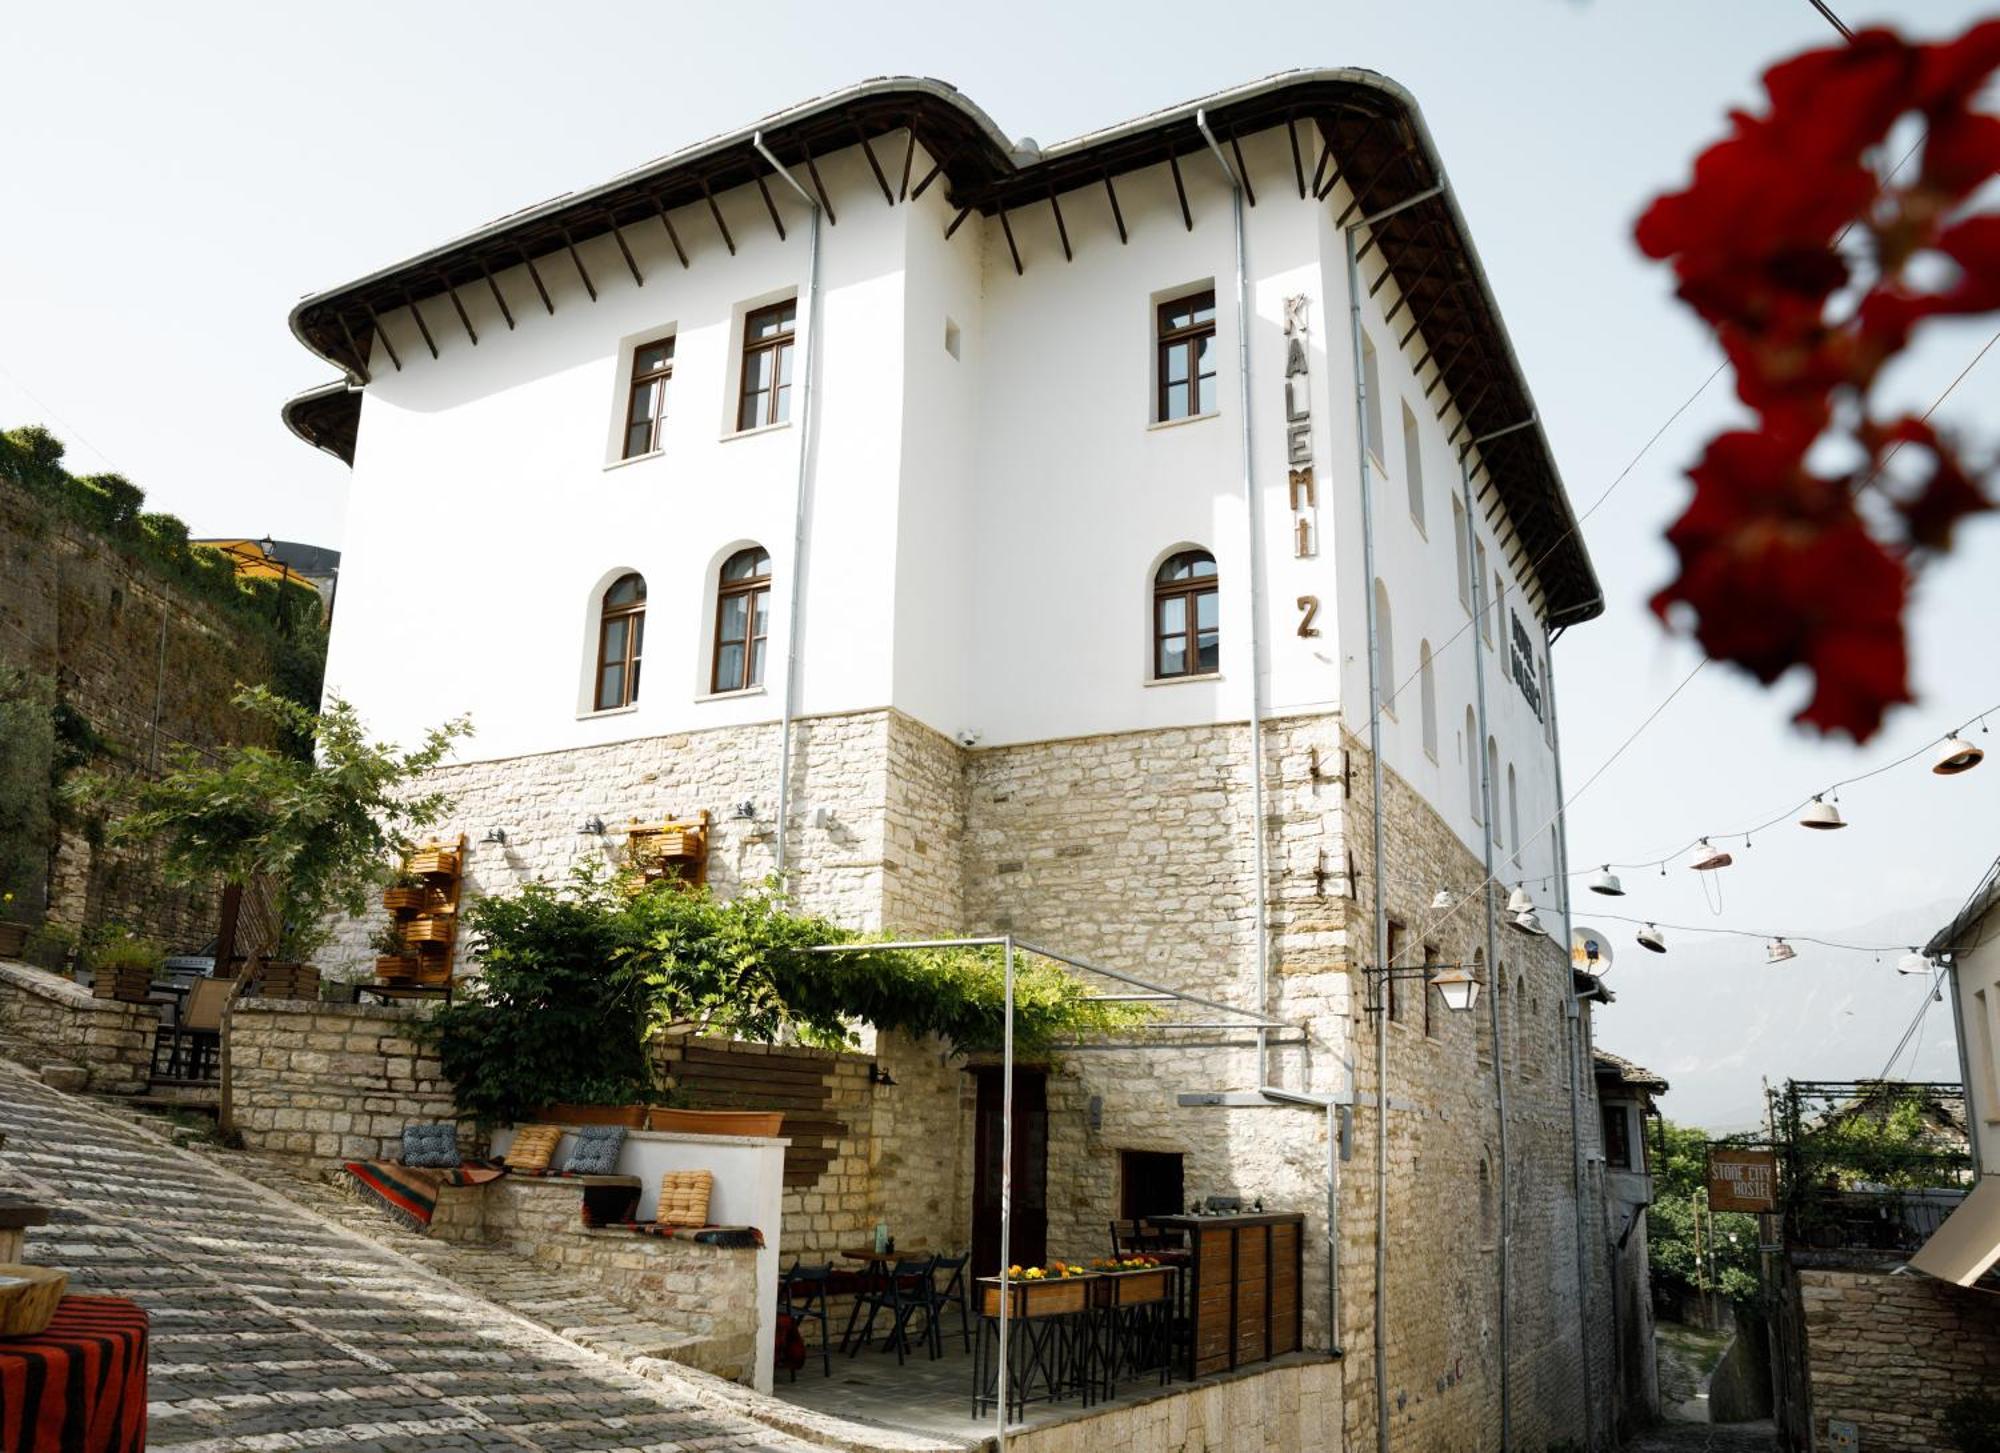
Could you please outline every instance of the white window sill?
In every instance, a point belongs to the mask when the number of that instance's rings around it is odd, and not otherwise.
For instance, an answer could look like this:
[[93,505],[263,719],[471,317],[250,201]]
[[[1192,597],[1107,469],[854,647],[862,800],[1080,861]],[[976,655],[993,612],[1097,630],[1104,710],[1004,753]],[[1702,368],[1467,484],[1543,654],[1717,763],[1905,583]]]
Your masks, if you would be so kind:
[[747,429],[727,431],[720,438],[720,442],[728,442],[781,431],[788,429],[792,426],[791,421],[787,419]]
[[638,709],[637,701],[619,707],[583,710],[577,714],[577,720],[588,720],[636,713]]
[[704,703],[731,700],[742,698],[763,696],[768,693],[766,687],[760,684],[752,687],[702,694],[695,698],[696,703]]
[[1148,688],[1165,687],[1202,683],[1216,683],[1225,679],[1220,672],[1210,672],[1168,677],[1155,677],[1143,681],[1142,685]]
[[1170,420],[1160,420],[1149,423],[1147,427],[1148,432],[1170,429],[1221,418],[1220,410],[1212,410],[1207,412],[1187,416],[1183,418]]
[[656,449],[647,453],[613,460],[603,466],[604,471],[608,472],[664,458],[666,451],[662,449]]

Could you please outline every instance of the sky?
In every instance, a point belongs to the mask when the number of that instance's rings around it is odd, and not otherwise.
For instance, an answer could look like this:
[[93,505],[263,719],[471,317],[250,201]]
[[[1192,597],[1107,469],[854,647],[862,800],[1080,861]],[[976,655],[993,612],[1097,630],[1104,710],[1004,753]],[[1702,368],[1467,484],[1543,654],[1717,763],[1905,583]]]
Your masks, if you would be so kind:
[[[1369,66],[1414,91],[1450,171],[1579,511],[1589,509],[1716,366],[1714,344],[1630,243],[1631,221],[1651,196],[1677,184],[1772,60],[1838,39],[1807,0],[1442,0],[1016,5],[568,4],[155,5],[16,6],[0,125],[0,426],[41,421],[68,442],[72,468],[121,471],[201,535],[264,535],[341,545],[346,469],[284,430],[279,403],[332,374],[287,332],[294,302],[564,190],[580,188],[758,116],[871,75],[926,74],[957,85],[1011,134],[1051,142],[1270,73],[1316,64]],[[1913,751],[2000,701],[2000,519],[1966,528],[1958,556],[1928,574],[1911,614],[1919,701],[1863,749],[1817,741],[1791,726],[1802,683],[1761,690],[1723,666],[1704,668],[1640,735],[1631,736],[1699,659],[1663,632],[1644,604],[1671,571],[1661,534],[1686,498],[1682,469],[1738,411],[1724,380],[1708,387],[1588,517],[1584,533],[1607,591],[1606,615],[1564,637],[1555,659],[1573,863],[1652,859],[1701,835],[1763,822],[1815,790]],[[1627,872],[1628,897],[1580,902],[1667,923],[1827,936],[1900,914],[1945,918],[2000,849],[2000,758],[1963,778],[1934,778],[1919,760],[1841,794],[1846,832],[1775,827],[1718,874]],[[1595,920],[1621,950],[1613,982],[1647,974],[1645,998],[1726,1034],[1734,1016],[1829,962],[1825,949],[1767,971],[1759,943],[1740,941],[1741,974],[1705,974],[1676,998],[1673,956],[1641,955],[1626,924]],[[1959,326],[1929,334],[1888,385],[1893,396],[1926,407],[1973,356],[1989,331]],[[1869,7],[1847,0],[1841,16],[1934,38],[1961,31],[1982,7],[1953,0]],[[1940,417],[2000,434],[2000,347],[1955,390]],[[1887,1056],[1923,995],[1885,961],[1868,1013]],[[1653,1013],[1620,1020],[1613,1008],[1602,1041],[1643,1061]],[[1788,1072],[1780,1042],[1767,1072]]]

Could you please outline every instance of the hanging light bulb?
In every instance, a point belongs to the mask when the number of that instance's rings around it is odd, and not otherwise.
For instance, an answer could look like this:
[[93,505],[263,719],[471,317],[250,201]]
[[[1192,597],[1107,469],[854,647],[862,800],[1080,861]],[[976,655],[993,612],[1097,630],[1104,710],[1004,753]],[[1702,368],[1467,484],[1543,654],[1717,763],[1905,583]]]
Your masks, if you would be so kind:
[[1837,805],[1826,802],[1816,794],[1799,819],[1799,826],[1820,830],[1833,830],[1843,828],[1847,825],[1843,819]]
[[1984,754],[1982,749],[1955,733],[1942,744],[1931,768],[1932,772],[1939,775],[1956,775],[1977,766],[1983,759]]
[[1656,953],[1665,954],[1666,947],[1663,935],[1653,924],[1647,923],[1636,936],[1640,946]]
[[1532,906],[1515,914],[1511,920],[1514,927],[1527,934],[1539,934],[1543,932],[1543,926]]
[[1592,892],[1606,896],[1625,896],[1619,877],[1611,872],[1607,863],[1597,876],[1593,878],[1588,886]]
[[1719,849],[1711,845],[1707,839],[1703,838],[1694,853],[1689,866],[1694,871],[1709,871],[1728,866],[1734,861],[1732,855],[1724,849]]
[[1509,895],[1506,907],[1508,914],[1517,917],[1525,913],[1531,913],[1535,907],[1534,899],[1524,886],[1516,886]]
[[1449,910],[1456,906],[1457,899],[1448,889],[1438,889],[1431,900],[1431,910],[1440,912]]
[[1795,950],[1781,938],[1776,938],[1768,945],[1766,961],[1767,965],[1773,965],[1794,959],[1796,955]]
[[1912,975],[1929,973],[1931,967],[1929,961],[1913,947],[1910,951],[1900,956],[1896,963],[1896,969],[1899,974]]

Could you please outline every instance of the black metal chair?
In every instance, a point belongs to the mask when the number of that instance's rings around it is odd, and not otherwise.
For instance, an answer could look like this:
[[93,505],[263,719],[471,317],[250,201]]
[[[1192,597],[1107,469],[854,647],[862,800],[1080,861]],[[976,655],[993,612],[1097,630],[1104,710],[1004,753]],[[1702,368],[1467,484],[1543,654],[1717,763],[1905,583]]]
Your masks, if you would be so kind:
[[[805,1323],[815,1321],[820,1325],[823,1374],[830,1377],[830,1343],[827,1302],[832,1272],[831,1264],[807,1265],[796,1263],[781,1279],[780,1313],[791,1317],[803,1343]],[[797,1367],[791,1368],[791,1380],[796,1381]]]
[[[966,1352],[972,1351],[972,1313],[967,1270],[970,1256],[967,1252],[954,1257],[940,1255],[934,1258],[933,1272],[927,1282],[931,1294],[929,1312],[933,1344],[939,1348],[932,1356],[941,1355],[940,1318],[945,1309],[955,1307],[960,1318],[962,1338]],[[938,1286],[937,1279],[942,1274],[945,1278],[943,1286]]]
[[862,1293],[868,1316],[848,1348],[850,1357],[870,1342],[877,1313],[887,1312],[892,1320],[884,1350],[893,1345],[900,1366],[905,1360],[909,1346],[908,1335],[910,1319],[920,1311],[926,1316],[924,1335],[933,1359],[942,1355],[933,1310],[933,1274],[937,1257],[929,1256],[918,1258],[898,1258],[880,1282]]

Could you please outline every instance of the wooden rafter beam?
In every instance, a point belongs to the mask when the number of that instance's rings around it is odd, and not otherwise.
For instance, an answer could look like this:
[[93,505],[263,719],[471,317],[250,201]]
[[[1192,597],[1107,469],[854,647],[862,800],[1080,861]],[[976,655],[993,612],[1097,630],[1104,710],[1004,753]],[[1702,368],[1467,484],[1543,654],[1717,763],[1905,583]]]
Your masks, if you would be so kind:
[[597,290],[584,265],[570,232],[566,229],[560,229],[568,252],[591,300],[596,302],[598,295]]
[[439,357],[439,351],[422,315],[415,299],[406,295],[404,301],[416,322],[422,337],[434,359]]
[[522,255],[523,261],[548,314],[553,316],[555,312],[551,296],[535,264],[534,259],[523,250]]
[[709,185],[708,181],[705,177],[700,180],[700,189],[714,220],[730,254],[734,256],[736,252],[736,247],[718,203]]
[[894,207],[896,199],[865,132],[856,128],[861,147],[887,204]]
[[1103,177],[1103,182],[1122,245],[1129,244],[1129,234],[1115,190],[1111,174],[1107,170]]
[[478,337],[467,312],[455,288],[446,275],[440,274],[440,280],[443,284],[465,331],[474,347],[478,346]]
[[637,286],[643,287],[644,279],[614,213],[607,211],[606,216],[611,232]]
[[514,331],[516,326],[514,317],[507,301],[489,267],[484,262],[480,263],[482,273],[488,283],[491,293],[510,331]]
[[673,225],[663,201],[655,195],[653,201],[657,216],[662,223],[677,256],[684,270],[690,266],[689,259]]

